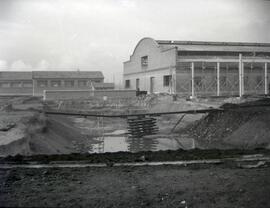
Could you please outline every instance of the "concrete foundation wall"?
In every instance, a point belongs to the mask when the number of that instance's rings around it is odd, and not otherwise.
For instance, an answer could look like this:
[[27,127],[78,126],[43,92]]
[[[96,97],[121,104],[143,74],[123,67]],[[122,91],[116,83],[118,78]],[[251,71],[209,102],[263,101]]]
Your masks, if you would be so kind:
[[44,92],[43,99],[46,100],[63,100],[82,99],[87,99],[95,97],[109,97],[118,98],[116,97],[123,98],[136,97],[136,90],[98,90],[94,91],[90,90],[45,90]]

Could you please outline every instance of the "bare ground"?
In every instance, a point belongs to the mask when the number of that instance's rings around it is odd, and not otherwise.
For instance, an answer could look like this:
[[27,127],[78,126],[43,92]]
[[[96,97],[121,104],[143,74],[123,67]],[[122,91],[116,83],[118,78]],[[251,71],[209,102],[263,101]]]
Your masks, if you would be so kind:
[[235,207],[239,208],[270,207],[269,192],[270,194],[270,166],[257,169],[244,169],[236,168],[220,165],[205,165],[203,166],[196,166],[180,167],[172,166],[140,167],[118,167],[96,168],[28,169],[20,169],[6,170],[0,169],[0,206],[25,207],[189,207],[187,208],[196,207],[206,208],[213,207]]

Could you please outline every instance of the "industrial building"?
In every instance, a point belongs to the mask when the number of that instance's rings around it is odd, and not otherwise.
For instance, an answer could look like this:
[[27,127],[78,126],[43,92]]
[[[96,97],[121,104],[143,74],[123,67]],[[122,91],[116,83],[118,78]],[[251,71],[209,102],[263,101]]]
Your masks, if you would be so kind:
[[151,38],[144,38],[138,42],[128,61],[124,62],[124,71],[123,75],[124,85],[126,89],[138,89],[146,91],[149,93],[159,93],[164,92],[194,97],[199,96],[239,96],[253,94],[268,94],[270,85],[268,78],[270,73],[270,43],[223,42],[180,41],[162,40],[155,40]]
[[24,95],[43,96],[44,91],[51,90],[75,90],[110,90],[114,89],[114,83],[104,83],[104,77],[101,71],[42,71],[22,72],[4,71],[0,71],[0,95]]

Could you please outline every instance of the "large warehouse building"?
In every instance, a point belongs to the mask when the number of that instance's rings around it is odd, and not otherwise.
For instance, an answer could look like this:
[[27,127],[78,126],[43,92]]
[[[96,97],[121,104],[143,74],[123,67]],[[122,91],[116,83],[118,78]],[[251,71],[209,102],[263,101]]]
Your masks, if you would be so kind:
[[104,83],[104,77],[102,71],[38,71],[26,72],[0,71],[0,95],[24,95],[43,96],[44,91],[51,90],[75,90],[73,91],[82,90],[110,90],[114,89],[114,83]]
[[217,42],[179,41],[155,40],[151,38],[143,38],[136,46],[133,53],[128,61],[124,62],[124,72],[123,76],[124,84],[126,89],[138,89],[147,91],[151,93],[166,92],[195,97],[198,96],[224,96],[256,94],[268,94],[270,85],[268,78],[270,75],[270,43]]

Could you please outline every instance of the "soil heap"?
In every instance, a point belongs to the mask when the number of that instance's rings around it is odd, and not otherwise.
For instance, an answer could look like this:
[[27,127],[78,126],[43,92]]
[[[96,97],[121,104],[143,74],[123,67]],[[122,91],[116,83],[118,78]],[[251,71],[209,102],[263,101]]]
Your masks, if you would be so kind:
[[195,138],[199,145],[204,148],[240,148],[244,149],[263,148],[270,148],[270,99],[263,99],[259,100],[240,104],[225,104],[220,107],[226,111],[216,112],[212,112],[205,116],[197,122],[189,126],[184,131]]

